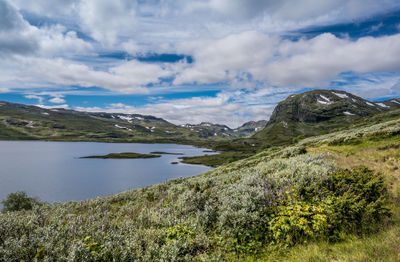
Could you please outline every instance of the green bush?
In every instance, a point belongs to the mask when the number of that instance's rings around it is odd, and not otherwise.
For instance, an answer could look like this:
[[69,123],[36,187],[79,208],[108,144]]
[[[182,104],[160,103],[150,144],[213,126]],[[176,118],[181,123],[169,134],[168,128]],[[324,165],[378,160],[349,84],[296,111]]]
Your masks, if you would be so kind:
[[165,230],[166,241],[168,242],[171,241],[184,239],[188,239],[193,237],[194,235],[194,231],[188,227],[184,225],[175,225]]
[[3,212],[11,211],[30,210],[36,205],[40,203],[37,199],[26,196],[28,195],[24,192],[18,192],[14,193],[10,193],[5,200],[2,201],[3,206]]

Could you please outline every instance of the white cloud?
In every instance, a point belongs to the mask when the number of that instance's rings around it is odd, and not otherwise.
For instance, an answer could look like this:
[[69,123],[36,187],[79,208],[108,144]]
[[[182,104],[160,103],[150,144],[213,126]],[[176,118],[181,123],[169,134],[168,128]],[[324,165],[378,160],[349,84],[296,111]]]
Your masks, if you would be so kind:
[[75,8],[78,0],[37,0],[33,1],[19,0],[12,0],[13,4],[19,8],[34,13],[38,15],[50,17],[69,16],[73,14]]
[[79,54],[86,53],[92,49],[92,46],[88,43],[77,37],[76,32],[69,30],[63,26],[57,25],[40,28],[30,25],[17,10],[17,9],[6,1],[0,1],[0,55],[5,56],[11,56],[16,54],[29,55],[56,56],[61,54],[64,56],[71,54]]
[[376,38],[370,37],[364,37],[354,41],[347,39],[340,39],[329,33],[326,33],[309,40],[301,40],[297,42],[285,41],[280,46],[280,55],[277,61],[270,63],[265,69],[265,76],[272,84],[284,86],[286,85],[309,86],[318,85],[321,81],[333,79],[337,75],[342,72],[351,71],[363,73],[375,71],[392,71],[400,69],[400,60],[395,58],[400,51],[400,34]]
[[274,46],[278,42],[276,37],[270,37],[262,33],[254,31],[249,31],[238,34],[231,35],[214,41],[200,42],[183,46],[181,50],[188,51],[193,48],[192,52],[195,62],[193,66],[189,66],[180,73],[178,75],[174,82],[176,84],[189,83],[193,82],[202,83],[212,83],[232,80],[238,76],[243,71],[252,73],[261,67],[265,66],[269,59],[273,56]]
[[128,34],[132,34],[135,32],[137,1],[115,0],[111,1],[105,0],[86,0],[80,2],[78,7],[79,9],[79,13],[83,28],[87,30],[92,37],[97,40],[106,45],[110,45],[114,44],[118,36],[125,36]]
[[25,95],[25,98],[32,99],[37,99],[40,104],[42,104],[44,100],[44,98],[40,96],[36,95]]
[[64,96],[60,95],[56,95],[51,99],[49,99],[49,102],[57,104],[61,104],[66,103],[66,100],[62,98]]

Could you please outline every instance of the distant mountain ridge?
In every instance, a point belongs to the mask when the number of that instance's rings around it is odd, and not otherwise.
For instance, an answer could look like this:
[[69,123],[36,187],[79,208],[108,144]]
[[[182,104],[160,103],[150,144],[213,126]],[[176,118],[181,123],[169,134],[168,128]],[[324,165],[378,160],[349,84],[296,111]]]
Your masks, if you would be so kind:
[[25,139],[81,141],[132,142],[166,142],[189,143],[199,140],[225,140],[249,136],[264,125],[254,125],[253,130],[249,129],[232,129],[224,125],[213,124],[204,122],[198,125],[192,125],[188,124],[179,126],[173,124],[161,118],[147,115],[133,114],[93,112],[86,112],[63,109],[48,109],[40,107],[0,101],[0,139]]

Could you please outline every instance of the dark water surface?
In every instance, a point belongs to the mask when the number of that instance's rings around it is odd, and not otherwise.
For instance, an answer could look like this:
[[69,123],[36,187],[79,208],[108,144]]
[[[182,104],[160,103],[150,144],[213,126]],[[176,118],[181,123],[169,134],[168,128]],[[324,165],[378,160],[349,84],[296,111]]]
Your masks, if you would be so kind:
[[0,199],[3,200],[10,193],[18,191],[25,191],[31,196],[35,196],[47,202],[62,202],[70,200],[80,200],[113,194],[130,189],[163,182],[171,178],[192,176],[212,169],[204,166],[182,164],[174,165],[170,162],[178,161],[178,155],[163,155],[159,158],[145,159],[79,159],[79,157],[93,155],[104,155],[110,153],[130,152],[143,153],[149,153],[155,151],[182,153],[186,156],[202,155],[204,149],[184,145],[166,144],[146,144],[75,142],[12,141],[0,141]]

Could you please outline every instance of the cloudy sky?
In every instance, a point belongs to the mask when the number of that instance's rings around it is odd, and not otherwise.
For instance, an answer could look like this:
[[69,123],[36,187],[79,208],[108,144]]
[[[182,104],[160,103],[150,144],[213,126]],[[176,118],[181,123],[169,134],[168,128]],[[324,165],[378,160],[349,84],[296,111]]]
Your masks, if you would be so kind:
[[235,127],[249,120],[268,119],[275,105],[290,94],[315,89],[335,89],[344,90],[374,101],[400,96],[400,1],[394,0],[166,0],[0,0],[0,100],[50,107],[60,107],[78,110],[135,113],[155,115],[177,124],[207,121],[224,124]]

